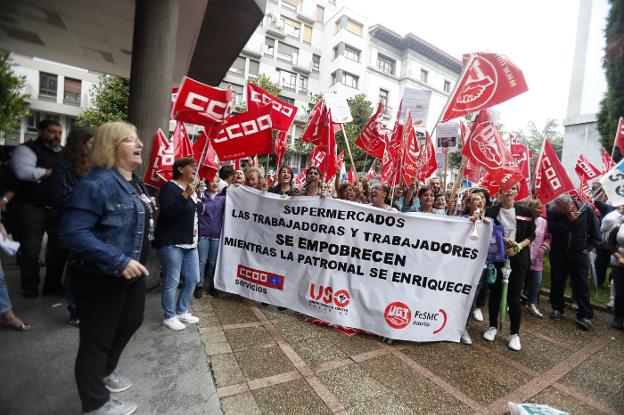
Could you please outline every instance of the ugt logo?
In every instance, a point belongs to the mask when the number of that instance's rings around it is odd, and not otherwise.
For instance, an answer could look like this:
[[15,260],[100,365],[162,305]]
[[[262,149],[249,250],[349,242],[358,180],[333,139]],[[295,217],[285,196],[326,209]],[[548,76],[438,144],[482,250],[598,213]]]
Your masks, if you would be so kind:
[[401,329],[406,327],[410,323],[412,315],[411,311],[408,306],[401,302],[391,302],[386,308],[384,312],[384,316],[386,321],[389,326],[395,329]]
[[348,306],[350,302],[351,298],[350,294],[346,290],[342,289],[334,292],[333,287],[329,286],[318,285],[318,291],[315,283],[311,283],[310,288],[309,295],[312,300],[322,302],[328,305],[335,304],[337,307],[344,308]]
[[494,65],[488,60],[481,56],[475,56],[468,73],[466,82],[463,87],[459,92],[457,96],[457,106],[465,110],[474,110],[486,104],[493,96],[496,90],[498,80],[498,76]]
[[497,133],[495,128],[490,121],[484,122],[475,127],[475,131],[479,130],[469,142],[471,152],[473,156],[477,158],[480,163],[491,169],[498,169],[502,167],[502,150],[499,145],[499,141],[496,136]]

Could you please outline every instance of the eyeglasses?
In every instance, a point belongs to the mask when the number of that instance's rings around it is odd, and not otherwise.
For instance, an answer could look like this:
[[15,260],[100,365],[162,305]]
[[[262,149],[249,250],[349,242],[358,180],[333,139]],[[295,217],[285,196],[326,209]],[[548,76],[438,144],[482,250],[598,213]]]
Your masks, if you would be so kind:
[[141,144],[143,143],[141,139],[137,137],[130,136],[123,139],[122,142],[128,144]]

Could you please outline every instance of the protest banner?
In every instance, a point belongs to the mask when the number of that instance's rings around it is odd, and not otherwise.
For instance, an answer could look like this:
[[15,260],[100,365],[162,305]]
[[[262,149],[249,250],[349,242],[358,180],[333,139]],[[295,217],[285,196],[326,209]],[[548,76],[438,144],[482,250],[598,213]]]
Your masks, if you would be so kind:
[[458,121],[452,121],[450,122],[440,123],[437,125],[436,136],[436,153],[443,153],[442,149],[447,149],[447,152],[452,152],[457,151],[458,147],[458,131],[460,126]]
[[619,206],[624,205],[624,160],[621,160],[613,169],[608,172],[599,180],[602,186],[603,191],[607,195],[609,202],[612,206]]
[[325,104],[331,112],[332,119],[334,123],[338,123],[342,124],[352,122],[353,120],[346,98],[343,94],[329,92],[324,95]]
[[215,278],[215,287],[253,300],[285,307],[334,324],[368,331],[388,338],[416,341],[460,341],[488,251],[492,229],[491,223],[477,225],[478,241],[470,238],[473,226],[469,219],[436,215],[395,213],[347,201],[313,197],[283,198],[240,186],[229,188]]
[[406,87],[404,90],[400,112],[399,123],[403,125],[406,122],[408,111],[411,115],[415,127],[426,127],[427,120],[430,104],[432,90],[418,89]]

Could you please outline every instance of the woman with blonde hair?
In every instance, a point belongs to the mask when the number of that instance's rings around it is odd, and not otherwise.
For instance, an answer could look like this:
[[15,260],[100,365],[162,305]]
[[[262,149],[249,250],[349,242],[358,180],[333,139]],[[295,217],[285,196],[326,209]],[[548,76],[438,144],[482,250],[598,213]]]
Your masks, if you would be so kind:
[[110,392],[120,392],[132,387],[131,381],[115,372],[120,356],[131,337],[142,324],[145,299],[145,277],[149,274],[145,266],[153,225],[152,217],[154,206],[141,180],[133,171],[142,164],[143,145],[134,126],[126,122],[109,122],[97,128],[91,156],[92,170],[79,181],[67,202],[60,229],[60,236],[71,253],[70,276],[80,319],[80,340],[76,361],[75,374],[83,411],[87,413],[109,413],[130,414],[136,410],[136,404],[110,398]]
[[245,182],[244,184],[252,188],[259,190],[265,190],[266,186],[266,180],[260,169],[254,167],[250,167],[245,170]]

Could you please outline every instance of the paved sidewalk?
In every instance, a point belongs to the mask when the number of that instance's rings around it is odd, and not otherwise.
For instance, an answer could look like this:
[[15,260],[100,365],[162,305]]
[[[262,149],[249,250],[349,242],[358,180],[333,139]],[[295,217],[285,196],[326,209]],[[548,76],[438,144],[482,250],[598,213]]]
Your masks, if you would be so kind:
[[[450,343],[424,343],[396,342],[389,346],[374,336],[358,334],[350,337],[334,329],[310,324],[290,311],[278,311],[274,306],[263,307],[234,295],[226,294],[216,299],[210,297],[195,301],[193,307],[201,319],[200,332],[205,351],[210,360],[222,409],[225,414],[438,414],[505,413],[507,401],[546,403],[574,414],[624,414],[624,335],[608,327],[612,316],[598,311],[591,332],[580,331],[574,324],[573,313],[568,311],[559,323],[523,314],[522,337],[523,351],[513,352],[506,348],[505,336],[499,335],[493,344],[481,339],[486,323],[471,322],[470,331],[474,342],[472,346]],[[546,316],[550,308],[542,300],[543,311]]]

